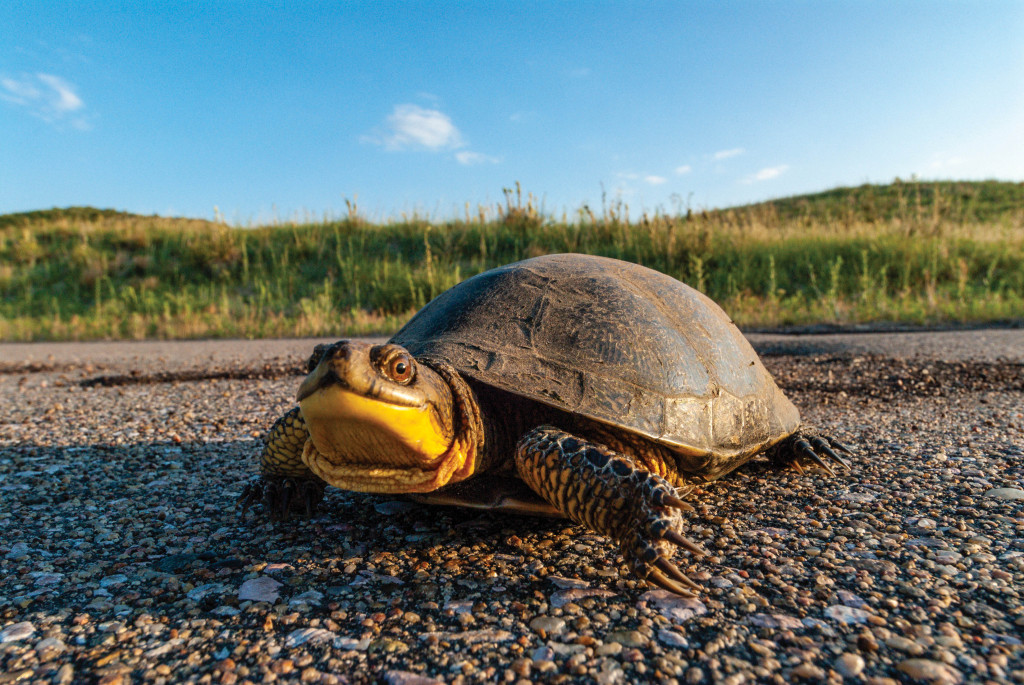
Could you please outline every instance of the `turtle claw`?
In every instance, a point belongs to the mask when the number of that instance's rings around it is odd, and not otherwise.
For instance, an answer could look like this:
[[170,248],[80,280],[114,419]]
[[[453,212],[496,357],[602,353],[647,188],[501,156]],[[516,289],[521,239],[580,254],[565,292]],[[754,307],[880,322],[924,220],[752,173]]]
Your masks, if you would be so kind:
[[664,534],[664,538],[670,542],[698,556],[706,556],[707,552],[696,543],[683,536],[674,530],[670,529]]
[[236,510],[240,509],[239,515],[244,518],[250,507],[259,502],[263,505],[263,510],[273,520],[287,521],[296,508],[311,518],[323,498],[324,488],[321,482],[305,479],[260,476],[247,483],[235,504]]
[[697,595],[679,582],[669,577],[659,569],[651,569],[645,579],[649,582],[668,591],[685,598],[695,598]]
[[839,464],[850,471],[850,465],[833,450],[829,439],[818,436],[813,436],[810,441],[816,450],[822,452],[830,459],[834,462]]
[[[808,459],[819,466],[832,476],[835,477],[835,472],[815,451],[807,440],[801,438],[794,441],[794,447],[799,454]],[[817,438],[814,446],[821,449],[821,445],[825,445],[825,449],[832,452],[821,439]],[[815,437],[811,439],[815,442]]]
[[772,458],[793,468],[800,474],[804,474],[804,468],[800,461],[805,460],[816,465],[835,478],[836,473],[833,467],[836,463],[847,470],[851,469],[850,464],[838,454],[836,450],[852,455],[853,451],[844,444],[833,438],[820,434],[812,428],[806,428],[799,431],[780,443],[769,453]]
[[657,569],[677,582],[690,588],[698,592],[702,589],[700,585],[695,582],[681,571],[677,566],[662,556],[656,563]]

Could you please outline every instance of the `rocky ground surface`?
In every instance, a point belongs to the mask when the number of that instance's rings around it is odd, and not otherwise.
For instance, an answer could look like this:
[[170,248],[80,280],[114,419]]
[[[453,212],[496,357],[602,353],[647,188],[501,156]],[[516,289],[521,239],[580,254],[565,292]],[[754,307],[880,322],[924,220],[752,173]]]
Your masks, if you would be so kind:
[[889,334],[876,341],[860,336],[754,336],[772,371],[808,420],[857,447],[851,473],[778,472],[761,459],[693,494],[688,534],[714,553],[710,559],[680,561],[706,591],[697,599],[676,598],[631,579],[612,543],[564,521],[483,514],[331,490],[315,519],[280,523],[238,518],[233,502],[253,471],[261,436],[277,415],[289,409],[311,341],[0,346],[0,683],[11,682],[495,682],[905,682],[1024,682],[1024,331],[977,331],[939,334]]

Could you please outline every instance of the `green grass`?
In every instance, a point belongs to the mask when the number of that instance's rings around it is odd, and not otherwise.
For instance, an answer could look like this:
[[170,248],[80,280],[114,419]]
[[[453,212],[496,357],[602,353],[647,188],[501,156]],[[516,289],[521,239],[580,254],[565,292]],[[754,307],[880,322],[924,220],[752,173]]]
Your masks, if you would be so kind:
[[478,208],[463,219],[437,223],[414,217],[383,223],[367,223],[353,208],[345,218],[312,222],[286,222],[243,228],[205,221],[141,216],[85,207],[0,216],[0,340],[23,340],[347,335],[391,332],[432,297],[465,278],[497,265],[550,252],[575,251],[606,255],[645,264],[692,284],[720,303],[742,327],[758,327],[818,323],[901,322],[923,324],[1024,320],[1024,184],[995,182],[931,183],[916,182],[849,188],[726,210],[630,216],[628,206],[614,203],[597,216],[586,206],[571,217],[542,217],[532,199],[509,189],[503,206]]

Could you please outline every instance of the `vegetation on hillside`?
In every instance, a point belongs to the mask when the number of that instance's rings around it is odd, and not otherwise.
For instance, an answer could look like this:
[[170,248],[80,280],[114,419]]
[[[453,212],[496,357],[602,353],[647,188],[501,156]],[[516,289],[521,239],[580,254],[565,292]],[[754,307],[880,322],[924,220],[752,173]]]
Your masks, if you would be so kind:
[[611,204],[598,215],[586,207],[561,220],[541,215],[534,200],[510,189],[499,207],[481,207],[463,219],[435,223],[415,216],[384,223],[369,223],[352,206],[347,217],[310,223],[285,222],[242,228],[198,220],[147,217],[90,208],[58,209],[0,216],[0,340],[348,335],[391,332],[429,299],[461,280],[497,265],[550,252],[589,252],[643,263],[695,286],[720,303],[742,327],[760,327],[816,323],[847,324],[874,321],[895,321],[922,324],[1024,319],[1024,184],[995,182],[898,182],[882,186],[865,185],[725,210],[631,216],[625,204]]

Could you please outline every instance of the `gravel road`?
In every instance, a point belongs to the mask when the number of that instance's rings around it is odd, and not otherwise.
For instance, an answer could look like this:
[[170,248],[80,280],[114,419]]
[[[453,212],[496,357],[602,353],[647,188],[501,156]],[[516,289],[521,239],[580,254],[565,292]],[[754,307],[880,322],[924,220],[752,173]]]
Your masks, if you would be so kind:
[[694,493],[688,534],[713,552],[711,559],[679,559],[685,570],[706,589],[699,599],[678,599],[631,579],[612,543],[566,522],[421,506],[393,498],[331,491],[314,519],[271,524],[258,514],[242,520],[233,509],[266,429],[291,403],[311,340],[0,345],[0,682],[388,682],[723,682],[1024,682],[1024,330],[990,330],[952,332],[750,337],[806,418],[857,448],[851,473],[775,471],[762,459]]

